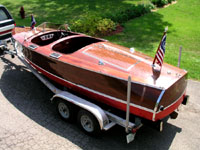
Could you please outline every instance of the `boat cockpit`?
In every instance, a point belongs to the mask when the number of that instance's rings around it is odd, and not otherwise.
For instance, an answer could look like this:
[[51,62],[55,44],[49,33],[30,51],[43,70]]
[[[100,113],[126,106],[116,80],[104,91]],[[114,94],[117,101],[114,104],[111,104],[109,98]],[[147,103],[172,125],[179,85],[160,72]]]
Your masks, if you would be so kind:
[[[59,26],[54,24],[53,29],[51,23],[44,23],[40,25],[36,28],[38,36],[34,37],[31,41],[33,43],[39,46],[45,46],[50,44],[60,39],[64,38],[66,39],[64,39],[57,43],[52,47],[52,50],[65,54],[70,54],[84,47],[93,43],[95,43],[104,41],[106,40],[95,38],[78,33],[76,33],[69,31],[68,32],[69,28],[67,25],[62,25],[56,30],[55,31],[55,26]],[[68,39],[67,37],[71,36]]]
[[53,46],[52,49],[55,51],[66,54],[70,54],[88,45],[99,42],[102,42],[103,40],[90,37],[84,36],[75,36],[71,38],[69,38],[58,43]]
[[31,36],[39,35],[35,37],[31,40],[31,42],[40,46],[44,46],[56,41],[60,39],[65,37],[74,35],[78,35],[78,33],[71,32],[70,29],[67,24],[61,25],[62,24],[57,24],[46,22],[43,23],[36,27],[35,32],[35,34]]
[[56,41],[60,39],[68,36],[77,35],[77,34],[71,32],[65,31],[51,31],[53,32],[49,32],[44,34],[39,35],[31,40],[31,42],[40,46],[44,46]]

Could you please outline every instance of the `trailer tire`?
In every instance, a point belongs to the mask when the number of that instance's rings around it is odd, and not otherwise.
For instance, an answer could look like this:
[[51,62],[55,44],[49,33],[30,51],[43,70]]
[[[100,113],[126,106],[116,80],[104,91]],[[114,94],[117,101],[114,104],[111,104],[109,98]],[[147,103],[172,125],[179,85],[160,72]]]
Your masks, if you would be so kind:
[[56,101],[56,107],[57,111],[61,118],[65,121],[71,122],[74,121],[75,117],[76,119],[75,107],[73,105],[66,101],[60,99]]
[[4,54],[3,48],[2,50],[0,47],[0,56]]
[[99,123],[94,115],[93,115],[89,112],[85,110],[81,109],[78,113],[78,114],[77,118],[78,124],[83,131],[87,134],[94,136],[98,136],[99,135],[101,131]]

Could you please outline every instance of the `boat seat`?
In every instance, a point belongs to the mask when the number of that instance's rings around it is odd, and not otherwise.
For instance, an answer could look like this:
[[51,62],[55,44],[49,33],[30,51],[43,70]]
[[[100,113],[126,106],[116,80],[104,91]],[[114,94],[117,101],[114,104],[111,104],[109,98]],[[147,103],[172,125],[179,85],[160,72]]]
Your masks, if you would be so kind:
[[57,43],[55,46],[54,45],[52,49],[58,52],[66,54],[70,54],[84,47],[93,43],[100,42],[102,42],[102,40],[90,37],[83,36],[80,36],[76,37],[70,38],[60,42],[61,43]]
[[55,32],[49,32],[38,36],[34,38],[33,38],[31,42],[40,46],[44,46],[49,44],[53,42],[58,40],[58,39],[72,35],[74,35],[74,33],[61,31],[55,31],[57,32],[53,31]]

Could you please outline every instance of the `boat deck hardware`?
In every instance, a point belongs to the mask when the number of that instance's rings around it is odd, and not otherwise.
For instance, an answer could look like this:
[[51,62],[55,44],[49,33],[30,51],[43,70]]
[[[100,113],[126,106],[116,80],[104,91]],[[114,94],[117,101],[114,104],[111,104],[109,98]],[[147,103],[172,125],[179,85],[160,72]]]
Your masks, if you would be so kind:
[[34,50],[39,46],[35,45],[32,44],[28,46],[30,49]]
[[53,52],[53,53],[50,54],[50,57],[58,59],[59,58],[62,56],[61,54]]

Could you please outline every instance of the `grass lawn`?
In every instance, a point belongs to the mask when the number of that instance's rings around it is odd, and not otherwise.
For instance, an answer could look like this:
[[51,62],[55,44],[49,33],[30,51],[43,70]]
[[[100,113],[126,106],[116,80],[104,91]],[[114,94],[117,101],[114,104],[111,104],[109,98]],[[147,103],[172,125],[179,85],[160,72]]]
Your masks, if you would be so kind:
[[178,59],[179,47],[183,46],[181,64],[181,68],[183,68],[189,72],[189,78],[200,80],[200,14],[200,10],[199,8],[200,4],[200,0],[178,0],[178,3],[152,13],[147,14],[141,17],[134,19],[130,21],[125,24],[124,32],[117,35],[111,36],[105,38],[111,41],[128,47],[134,47],[138,50],[151,56],[154,57],[156,51],[161,38],[165,27],[168,26],[169,28],[167,36],[166,47],[166,51],[164,61],[170,64],[177,66]]
[[20,7],[23,6],[27,15],[27,16],[33,13],[38,25],[44,22],[64,23],[68,22],[73,19],[80,16],[80,15],[89,11],[90,12],[94,12],[98,14],[107,13],[117,11],[130,7],[131,4],[145,3],[151,1],[149,0],[26,0],[28,1],[22,0],[1,0],[1,4],[2,4],[8,8],[15,20],[18,26],[24,25],[29,26],[30,26],[30,16],[25,19],[21,19],[19,15]]
[[[178,58],[179,46],[183,46],[182,59],[181,63],[181,67],[189,71],[189,77],[200,81],[200,10],[199,8],[200,4],[200,0],[178,0],[178,3],[163,9],[159,9],[158,11],[150,13],[138,18],[128,21],[130,22],[124,23],[125,27],[123,32],[113,36],[104,37],[112,42],[129,47],[135,47],[137,50],[147,54],[154,57],[156,51],[165,27],[168,26],[169,28],[167,37],[166,50],[164,61],[173,65],[177,65]],[[38,25],[45,21],[57,23],[64,23],[68,22],[73,19],[88,11],[98,13],[104,13],[118,11],[124,9],[132,4],[136,4],[141,2],[147,2],[151,0],[50,0],[31,0],[27,1],[23,0],[1,0],[1,4],[5,5],[9,10],[12,14],[15,19],[17,26],[24,26],[22,25],[30,26],[30,17],[23,19],[20,18],[19,13],[20,8],[23,4],[27,15],[33,13],[36,19]]]

